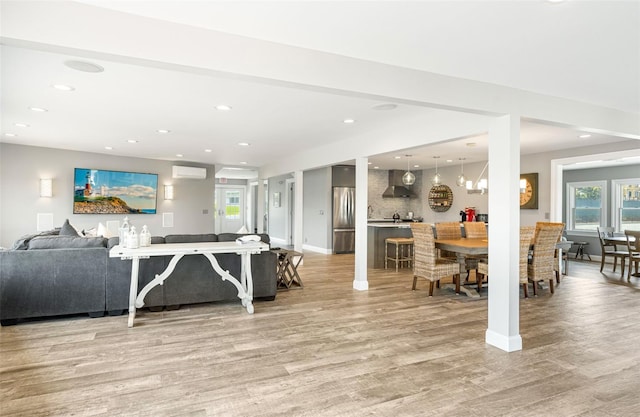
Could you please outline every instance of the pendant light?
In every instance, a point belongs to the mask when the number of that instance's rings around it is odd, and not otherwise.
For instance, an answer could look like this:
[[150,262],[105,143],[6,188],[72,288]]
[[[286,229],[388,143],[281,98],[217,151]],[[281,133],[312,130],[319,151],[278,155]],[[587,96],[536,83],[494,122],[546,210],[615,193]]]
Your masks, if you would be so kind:
[[463,168],[465,158],[459,158],[459,159],[461,162],[461,173],[457,178],[456,182],[457,186],[462,187],[466,185],[466,179],[464,175]]
[[438,156],[434,156],[433,158],[435,159],[436,163],[436,172],[432,179],[432,185],[436,186],[441,184],[441,177],[439,173],[438,172],[438,166],[437,162],[440,157]]
[[409,186],[414,184],[415,182],[415,176],[410,170],[410,159],[411,155],[406,155],[407,159],[407,171],[402,177],[402,183],[405,185]]

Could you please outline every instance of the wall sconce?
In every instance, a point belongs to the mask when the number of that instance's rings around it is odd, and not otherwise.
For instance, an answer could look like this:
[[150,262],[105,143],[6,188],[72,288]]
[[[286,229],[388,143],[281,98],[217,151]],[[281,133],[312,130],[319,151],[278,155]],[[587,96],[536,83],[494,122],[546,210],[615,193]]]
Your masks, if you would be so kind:
[[164,199],[167,200],[173,200],[174,198],[174,189],[173,185],[164,185]]
[[48,178],[41,178],[40,181],[40,196],[43,197],[52,197],[52,179]]

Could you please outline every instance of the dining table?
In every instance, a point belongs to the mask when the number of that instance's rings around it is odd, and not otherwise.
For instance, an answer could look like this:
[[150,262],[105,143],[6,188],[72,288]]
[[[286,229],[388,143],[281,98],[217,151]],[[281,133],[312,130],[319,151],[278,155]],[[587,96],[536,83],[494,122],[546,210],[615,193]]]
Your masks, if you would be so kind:
[[[435,239],[435,248],[455,253],[458,261],[461,265],[465,265],[465,257],[470,255],[477,256],[488,256],[488,239],[484,238],[458,238],[454,239]],[[470,297],[479,297],[479,294],[474,289],[470,289],[460,285],[460,279],[457,279],[455,285],[455,290],[457,295],[461,291]]]
[[[488,256],[488,239],[484,238],[458,238],[454,239],[435,239],[435,248],[456,253],[458,263],[465,264],[465,256],[473,255],[474,256]],[[462,291],[470,297],[479,296],[475,290],[469,289],[463,286],[461,288],[459,280],[456,284],[456,293]],[[571,241],[561,241],[556,244],[556,248],[560,251],[559,256],[562,260],[562,250],[568,250],[574,242]],[[568,271],[567,263],[569,258],[564,258],[565,263],[564,274]]]

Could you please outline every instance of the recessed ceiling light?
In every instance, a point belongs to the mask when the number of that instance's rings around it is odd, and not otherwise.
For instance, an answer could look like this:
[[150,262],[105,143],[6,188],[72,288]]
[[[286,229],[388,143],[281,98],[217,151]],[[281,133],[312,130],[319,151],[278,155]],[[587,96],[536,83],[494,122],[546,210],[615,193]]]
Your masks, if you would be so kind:
[[75,89],[75,88],[69,85],[59,84],[56,84],[52,85],[52,87],[58,90],[63,91],[67,91],[67,92],[76,90]]
[[90,62],[74,60],[64,61],[64,65],[72,69],[79,71],[91,73],[99,73],[104,71],[104,68],[101,66]]
[[453,160],[451,159],[447,159],[446,162],[449,163],[453,162]]
[[109,146],[105,146],[104,149],[109,150],[113,150],[113,147]]
[[238,145],[241,146],[250,146],[250,144],[246,142],[239,142]]
[[29,109],[35,112],[47,112],[48,110],[43,108],[37,107],[29,107]]
[[374,169],[379,169],[379,166],[374,166]]
[[209,153],[213,152],[212,151],[212,149],[205,149],[204,152]]
[[587,138],[591,137],[591,134],[583,134],[578,136],[580,138]]
[[416,168],[419,168],[421,166],[417,164],[412,167]]
[[232,109],[232,107],[228,105],[217,105],[215,108],[220,111],[228,111]]
[[372,165],[372,162],[368,162],[368,165]]
[[167,134],[171,132],[170,130],[164,129],[157,129],[156,132],[162,134]]
[[248,163],[245,161],[241,161],[240,164],[245,165]]
[[354,119],[345,119],[344,118],[343,123],[347,124],[351,124],[355,123],[356,120]]
[[10,137],[17,137],[17,135],[13,133],[5,133],[5,136]]
[[182,157],[185,155],[181,154],[177,153],[179,154],[176,154],[176,157]]
[[396,104],[388,103],[387,104],[383,104],[377,105],[372,107],[373,110],[385,111],[386,110],[393,110],[397,108],[397,106]]
[[132,144],[138,143],[138,140],[132,139],[130,139],[126,141],[129,143]]
[[476,145],[476,143],[474,142],[473,142],[466,143],[466,146],[469,147],[475,147]]
[[401,159],[401,156],[395,156],[394,159]]
[[24,123],[14,123],[14,126],[19,127],[25,128],[30,126],[29,125]]

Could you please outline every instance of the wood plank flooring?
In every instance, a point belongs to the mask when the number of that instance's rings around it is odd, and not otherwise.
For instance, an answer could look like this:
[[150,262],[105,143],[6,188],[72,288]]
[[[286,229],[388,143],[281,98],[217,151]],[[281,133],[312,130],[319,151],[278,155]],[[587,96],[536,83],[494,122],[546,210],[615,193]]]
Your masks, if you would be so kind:
[[427,281],[420,281],[416,291],[411,291],[412,276],[409,270],[370,270],[370,291],[353,291],[353,256],[306,254],[300,270],[305,288],[279,292],[274,302],[256,302],[254,315],[248,315],[239,302],[185,306],[176,311],[156,312],[140,311],[133,329],[127,328],[127,316],[97,318],[75,317],[28,322],[0,329],[0,416],[475,416],[638,416],[640,409],[640,279],[620,280],[618,273],[600,274],[598,263],[574,262],[553,296],[543,290],[540,296],[521,301],[521,332],[524,350],[510,354],[485,344],[487,299],[473,300],[440,289],[429,299]]

